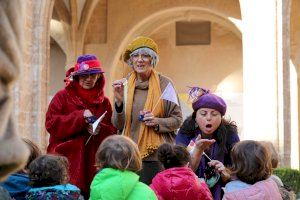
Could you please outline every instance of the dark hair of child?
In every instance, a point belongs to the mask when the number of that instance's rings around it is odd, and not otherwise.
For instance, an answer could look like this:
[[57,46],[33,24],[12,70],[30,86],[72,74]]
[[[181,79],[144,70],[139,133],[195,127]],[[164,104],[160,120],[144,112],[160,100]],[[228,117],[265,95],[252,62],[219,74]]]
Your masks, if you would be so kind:
[[47,154],[48,155],[44,155],[40,156],[30,163],[29,168],[29,174],[30,182],[29,184],[33,187],[41,187],[52,186],[56,185],[67,184],[69,179],[68,174],[68,161],[66,157],[62,156],[55,155],[51,155]]
[[182,167],[189,163],[190,161],[190,155],[188,151],[187,151],[185,147],[168,143],[163,143],[165,144],[160,145],[157,152],[158,152],[158,159],[163,165],[165,169],[168,169],[174,167]]
[[271,156],[268,149],[261,144],[260,142],[251,140],[246,140],[238,143],[234,146],[231,152],[232,164],[231,170],[233,174],[237,176],[238,179],[249,184],[253,184],[259,181],[265,180],[270,177],[272,173],[272,169]]

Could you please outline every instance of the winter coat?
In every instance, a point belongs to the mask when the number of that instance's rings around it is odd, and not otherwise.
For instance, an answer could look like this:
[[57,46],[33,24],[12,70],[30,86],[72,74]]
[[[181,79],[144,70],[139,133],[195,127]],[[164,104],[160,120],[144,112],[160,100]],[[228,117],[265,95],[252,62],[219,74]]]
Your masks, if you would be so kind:
[[255,184],[251,185],[247,185],[246,183],[242,185],[243,182],[239,181],[232,181],[226,184],[225,188],[225,192],[223,198],[223,200],[282,200],[282,198],[277,185],[276,184],[273,180],[269,178],[269,179],[257,182]]
[[115,169],[109,168],[104,168],[96,175],[92,182],[91,187],[90,200],[156,200],[157,198],[153,191],[149,187],[143,183],[139,181],[139,177],[136,173],[129,171],[123,171]]
[[15,173],[11,175],[10,175],[6,181],[0,184],[0,186],[1,186],[7,190],[9,192],[10,196],[16,200],[24,200],[27,193],[31,188],[31,186],[29,186],[29,177],[27,174],[21,173]]
[[26,196],[26,200],[67,200],[65,199],[72,200],[84,200],[82,196],[80,194],[80,189],[75,186],[70,184],[65,184],[67,185],[58,185],[46,187],[34,188],[30,189]]
[[175,167],[163,171],[157,174],[152,181],[152,183],[150,186],[155,192],[159,200],[191,200],[189,199],[196,200],[212,200],[212,196],[205,182],[201,182],[191,169],[187,167]]
[[[95,99],[93,103],[87,103],[83,98],[79,96],[77,87],[79,87],[78,83],[74,81],[67,85],[66,88],[58,92],[54,97],[50,103],[46,115],[46,128],[50,135],[49,144],[47,151],[49,153],[56,153],[67,157],[70,165],[69,168],[70,182],[80,188],[85,194],[89,194],[89,189],[91,181],[96,173],[95,160],[95,154],[102,141],[108,136],[116,133],[116,130],[111,123],[112,109],[108,98],[104,96],[103,91],[104,83],[104,79],[99,79],[95,86],[99,91],[100,97]],[[89,109],[98,119],[106,110],[106,114],[100,125],[101,127],[98,135],[93,135],[87,144],[85,144],[90,136],[87,130],[88,125],[84,118],[83,114],[85,109]]]

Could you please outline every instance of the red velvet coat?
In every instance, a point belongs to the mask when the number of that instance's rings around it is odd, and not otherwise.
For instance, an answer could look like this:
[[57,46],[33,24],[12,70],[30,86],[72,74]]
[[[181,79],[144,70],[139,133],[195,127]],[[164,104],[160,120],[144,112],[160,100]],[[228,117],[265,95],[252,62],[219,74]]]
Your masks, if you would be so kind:
[[[114,134],[116,130],[111,123],[112,108],[108,98],[103,95],[104,78],[98,80],[95,86],[99,90],[99,94],[93,103],[88,103],[78,95],[78,90],[75,88],[79,86],[78,82],[70,82],[66,88],[58,92],[51,101],[46,114],[46,128],[50,135],[49,144],[47,151],[49,153],[53,153],[60,154],[68,158],[70,165],[69,169],[70,179],[70,183],[71,183],[79,187],[85,194],[89,194],[89,190],[90,184],[96,172],[95,163],[95,154],[101,142],[108,136]],[[101,123],[101,126],[99,134],[92,137],[86,146],[85,144],[90,135],[87,130],[88,125],[83,116],[84,109],[89,109],[96,117],[100,117],[107,110],[105,117]]]
[[154,177],[150,186],[156,194],[159,200],[213,200],[212,196],[205,182],[201,182],[195,174],[190,168],[186,167],[175,167],[163,171],[159,173]]

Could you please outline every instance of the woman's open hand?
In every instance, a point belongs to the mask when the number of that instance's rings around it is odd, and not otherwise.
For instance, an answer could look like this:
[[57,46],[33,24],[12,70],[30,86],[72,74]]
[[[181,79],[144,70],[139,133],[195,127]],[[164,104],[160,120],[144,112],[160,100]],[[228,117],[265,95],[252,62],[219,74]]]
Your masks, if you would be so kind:
[[214,143],[215,143],[215,140],[213,139],[201,139],[201,135],[199,134],[195,140],[195,149],[198,149],[199,151],[203,151],[207,149]]

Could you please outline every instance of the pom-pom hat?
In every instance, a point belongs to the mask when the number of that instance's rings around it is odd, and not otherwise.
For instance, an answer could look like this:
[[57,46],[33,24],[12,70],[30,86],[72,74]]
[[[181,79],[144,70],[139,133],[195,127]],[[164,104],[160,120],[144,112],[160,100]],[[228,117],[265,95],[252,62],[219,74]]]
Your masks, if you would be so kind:
[[87,54],[86,55],[82,55],[78,57],[77,62],[74,67],[74,71],[72,72],[72,76],[78,76],[82,75],[95,74],[104,73],[103,69],[102,69],[100,61],[97,59],[95,55],[91,55]]
[[220,112],[222,116],[224,116],[226,112],[227,106],[224,100],[220,97],[214,94],[210,93],[210,91],[197,87],[193,87],[190,91],[189,93],[190,97],[194,99],[193,103],[192,104],[193,110],[196,111],[201,108],[209,108],[214,109]]

